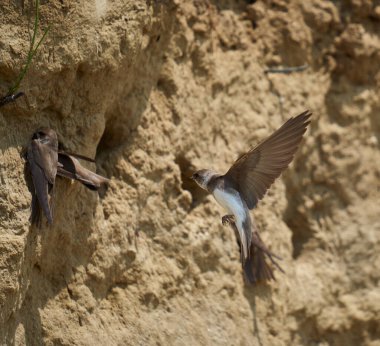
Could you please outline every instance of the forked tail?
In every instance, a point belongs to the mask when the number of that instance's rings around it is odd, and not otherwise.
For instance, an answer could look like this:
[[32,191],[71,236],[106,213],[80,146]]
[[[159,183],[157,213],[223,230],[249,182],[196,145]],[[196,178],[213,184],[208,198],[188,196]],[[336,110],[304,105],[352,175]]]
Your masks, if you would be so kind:
[[[242,264],[244,271],[245,276],[248,282],[253,285],[259,282],[272,280],[276,280],[275,279],[272,266],[266,261],[266,257],[268,257],[272,265],[276,267],[282,272],[284,273],[284,271],[280,266],[275,259],[281,260],[281,258],[269,251],[260,237],[255,224],[253,224],[253,230],[252,239],[249,251],[248,258]],[[239,241],[238,231],[234,222],[229,222],[234,231],[237,237],[238,243]]]
[[266,260],[266,257],[268,257],[273,265],[278,268],[281,272],[285,272],[284,271],[277,262],[274,258],[280,259],[280,258],[268,250],[263,242],[260,237],[258,232],[254,231],[252,236],[252,240],[250,248],[249,256],[243,265],[245,275],[248,282],[252,284],[256,284],[257,282],[264,281],[275,280],[272,267]]

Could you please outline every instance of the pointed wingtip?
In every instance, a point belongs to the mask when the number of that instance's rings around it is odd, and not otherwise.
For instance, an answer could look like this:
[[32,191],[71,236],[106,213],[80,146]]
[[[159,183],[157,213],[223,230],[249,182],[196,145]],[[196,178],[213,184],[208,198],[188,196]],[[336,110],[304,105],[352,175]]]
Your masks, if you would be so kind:
[[311,120],[309,120],[313,113],[309,110],[305,110],[305,111],[299,114],[293,118],[291,118],[292,122],[295,123],[301,124],[306,128],[311,122]]
[[295,117],[295,119],[297,118],[301,118],[305,120],[309,119],[313,113],[309,110],[305,110],[305,111],[299,114]]

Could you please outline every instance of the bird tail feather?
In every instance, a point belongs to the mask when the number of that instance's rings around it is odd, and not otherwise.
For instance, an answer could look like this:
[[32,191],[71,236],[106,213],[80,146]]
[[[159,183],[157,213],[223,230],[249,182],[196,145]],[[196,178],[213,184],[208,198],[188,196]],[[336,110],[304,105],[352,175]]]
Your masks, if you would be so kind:
[[[253,285],[259,282],[264,282],[266,281],[275,280],[275,278],[272,267],[273,266],[280,270],[281,272],[285,273],[281,266],[277,263],[276,259],[281,260],[281,258],[270,251],[266,246],[262,240],[258,232],[255,224],[253,222],[253,227],[252,238],[248,254],[248,257],[245,261],[242,256],[242,264],[244,271],[245,276],[248,282]],[[230,225],[234,230],[238,241],[238,243],[240,239],[238,235],[239,234],[236,226],[234,222],[231,222]],[[271,261],[272,266],[268,263],[267,258]]]
[[243,264],[244,273],[246,278],[249,283],[254,284],[265,281],[275,280],[275,278],[272,267],[268,262],[267,259],[268,258],[273,266],[277,267],[281,272],[285,272],[284,271],[277,262],[274,258],[281,259],[277,256],[269,251],[261,239],[258,232],[254,230],[252,238],[249,255],[247,259]]

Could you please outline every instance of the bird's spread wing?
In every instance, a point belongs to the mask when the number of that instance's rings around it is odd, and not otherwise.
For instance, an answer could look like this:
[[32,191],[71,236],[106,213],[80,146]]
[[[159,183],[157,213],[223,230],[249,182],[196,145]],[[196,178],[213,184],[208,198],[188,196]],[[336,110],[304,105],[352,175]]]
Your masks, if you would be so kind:
[[262,199],[268,189],[274,181],[290,163],[306,130],[307,126],[310,122],[308,120],[312,113],[307,110],[297,116],[288,120],[277,130],[270,136],[254,148],[240,157],[233,165],[226,174],[226,178],[231,179],[237,187],[240,193],[246,202],[249,209],[253,209],[261,198]]

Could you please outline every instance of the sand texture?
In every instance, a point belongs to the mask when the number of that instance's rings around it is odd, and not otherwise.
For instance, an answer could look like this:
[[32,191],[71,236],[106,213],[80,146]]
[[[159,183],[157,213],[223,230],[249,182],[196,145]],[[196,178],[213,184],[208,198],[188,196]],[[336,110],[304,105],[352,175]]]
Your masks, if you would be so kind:
[[[47,0],[40,5],[40,27],[52,26],[20,88],[26,95],[0,109],[0,345],[238,345],[242,346],[293,345],[380,346],[380,4],[367,0],[324,1],[162,0]],[[277,281],[253,288],[244,283],[237,244],[231,228],[222,226],[221,218],[225,213],[213,199],[188,179],[194,169],[211,168],[224,173],[240,154],[257,144],[287,119],[307,109],[313,112],[312,123],[292,165],[273,186],[253,213],[267,247],[283,258],[281,265],[287,274],[275,273]],[[40,126],[53,127],[67,150],[96,158],[96,165],[85,161],[83,165],[111,179],[108,190],[97,195],[80,184],[57,177],[55,192],[54,226],[37,229],[29,224],[31,196],[26,181],[20,152],[35,130]],[[29,1],[6,1],[0,3],[0,95],[4,95],[18,74],[27,56],[34,18]],[[305,70],[287,74],[266,73],[267,68],[305,66]]]

